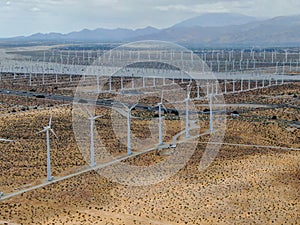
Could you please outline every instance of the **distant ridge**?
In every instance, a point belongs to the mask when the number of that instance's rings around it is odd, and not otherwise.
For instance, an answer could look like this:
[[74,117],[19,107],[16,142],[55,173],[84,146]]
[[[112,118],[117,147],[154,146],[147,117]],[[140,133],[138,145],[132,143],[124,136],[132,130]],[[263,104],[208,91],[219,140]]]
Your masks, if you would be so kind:
[[158,33],[145,36],[138,38],[143,39],[166,40],[188,45],[207,46],[300,46],[300,15],[296,15],[294,16],[283,16],[262,20],[258,20],[239,25],[215,26],[210,27],[194,26],[187,26],[175,25],[172,27],[162,30]]
[[122,28],[114,29],[106,29],[100,28],[92,30],[86,29],[66,34],[56,33],[51,33],[45,34],[39,33],[24,37],[19,37],[0,39],[1,42],[43,42],[52,41],[65,43],[82,42],[128,42],[142,40],[157,40],[170,41],[185,45],[208,46],[238,46],[242,45],[253,46],[300,46],[300,15],[288,16],[282,16],[264,20],[238,14],[222,13],[214,13],[210,14],[205,14],[180,22],[169,28],[163,29],[158,29],[150,26],[145,28],[135,30]]
[[142,29],[137,29],[135,30],[119,28],[115,29],[108,29],[98,28],[93,30],[85,29],[78,31],[72,32],[67,34],[55,33],[45,33],[47,34],[37,33],[27,37],[20,37],[5,39],[1,40],[9,40],[32,41],[41,41],[46,40],[55,41],[53,40],[62,41],[108,41],[112,42],[126,40],[139,36],[153,34],[161,30],[157,29],[150,26]]

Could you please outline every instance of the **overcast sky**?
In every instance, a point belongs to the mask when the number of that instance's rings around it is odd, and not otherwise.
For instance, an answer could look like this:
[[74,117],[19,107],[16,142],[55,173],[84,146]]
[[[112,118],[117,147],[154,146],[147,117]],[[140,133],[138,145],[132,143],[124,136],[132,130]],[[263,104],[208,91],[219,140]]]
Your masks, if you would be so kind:
[[21,35],[28,35],[39,32],[45,33],[52,32],[57,32],[66,33],[80,30],[84,28],[93,29],[101,27],[106,28],[115,28],[119,27],[126,28],[139,28],[147,26],[153,26],[159,28],[163,28],[171,26],[178,22],[204,13],[217,12],[228,12],[239,13],[259,17],[272,17],[286,15],[300,14],[300,0],[0,0],[0,26],[1,30],[0,37],[7,37]]

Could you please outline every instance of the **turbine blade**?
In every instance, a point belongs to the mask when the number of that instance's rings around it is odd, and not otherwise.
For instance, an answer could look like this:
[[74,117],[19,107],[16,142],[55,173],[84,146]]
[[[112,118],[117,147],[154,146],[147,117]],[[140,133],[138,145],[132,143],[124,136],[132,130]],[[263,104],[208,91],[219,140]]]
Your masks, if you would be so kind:
[[0,138],[0,141],[7,142],[14,142],[14,140],[12,140]]
[[190,85],[191,84],[187,85],[187,99],[190,99],[191,88]]
[[88,114],[92,119],[93,117],[93,116],[90,111],[85,104],[84,106]]
[[52,121],[52,113],[50,113],[49,126],[50,127],[51,127]]
[[37,134],[43,133],[47,131],[47,129],[43,129],[43,130],[36,133]]
[[126,105],[122,102],[119,103],[123,106],[128,110],[129,110],[128,106]]
[[104,116],[102,115],[98,116],[93,117],[94,120],[100,118]]
[[133,119],[142,119],[142,117],[140,117],[132,116],[130,113],[130,118]]
[[130,110],[130,111],[138,105],[138,103],[135,103],[137,104],[132,105],[129,110]]
[[164,91],[162,89],[161,100],[161,104],[163,103],[163,99],[164,93],[163,95]]
[[51,133],[58,139],[59,139],[55,132],[54,133],[53,129],[50,129]]
[[166,113],[167,112],[168,112],[165,106],[162,104],[162,106]]

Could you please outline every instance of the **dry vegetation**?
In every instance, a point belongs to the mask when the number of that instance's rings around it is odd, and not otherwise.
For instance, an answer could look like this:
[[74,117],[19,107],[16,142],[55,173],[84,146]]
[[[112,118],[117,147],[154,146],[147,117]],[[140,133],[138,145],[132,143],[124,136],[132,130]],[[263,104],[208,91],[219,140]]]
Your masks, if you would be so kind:
[[[276,151],[265,149],[258,149],[235,147],[223,147],[209,169],[203,172],[198,171],[199,160],[203,152],[204,146],[200,145],[187,166],[174,176],[161,183],[146,187],[128,187],[111,182],[94,173],[85,174],[23,195],[5,202],[1,204],[2,212],[1,216],[3,220],[16,222],[20,224],[134,224],[251,224],[255,223],[262,224],[297,224],[299,201],[299,152]],[[158,157],[154,153],[135,160],[144,165]]]
[[31,110],[46,108],[50,108],[58,105],[62,103],[57,101],[46,99],[41,99],[34,97],[14,96],[15,95],[0,94],[1,103],[0,104],[0,109],[2,116],[3,114],[7,114],[21,112]]
[[[32,109],[32,110],[9,113],[1,116],[0,125],[1,129],[0,133],[0,137],[15,140],[15,142],[10,143],[0,142],[1,164],[0,170],[1,174],[0,179],[0,185],[1,191],[8,192],[38,183],[45,177],[46,165],[46,151],[45,134],[35,134],[48,124],[50,113],[49,109]],[[76,144],[72,126],[72,121],[71,106],[65,106],[61,107],[52,107],[51,111],[53,115],[53,129],[60,139],[51,138],[51,147],[52,169],[54,176],[60,176],[71,173],[83,167],[86,163],[83,157],[85,153],[80,151]],[[122,138],[126,141],[127,136],[126,127],[126,118],[123,117],[120,123],[124,123],[126,132],[122,132],[122,137],[115,136],[111,121],[111,110],[99,106],[96,111],[96,115],[105,115],[101,119],[96,121],[97,132],[110,153],[115,156],[124,156],[127,151],[126,145],[117,139]],[[151,134],[148,128],[150,122],[146,119],[134,119],[132,122],[132,132],[137,138],[145,139]],[[178,132],[178,122],[170,120],[165,122],[167,129],[165,137],[165,141],[170,141],[171,137]],[[96,152],[96,160],[100,162],[104,160],[99,152]],[[133,150],[142,150],[147,148],[143,142],[144,146]],[[85,134],[89,139],[89,129]],[[153,147],[153,143],[148,147]]]
[[[68,225],[81,224],[132,225],[137,224],[145,225],[180,224],[297,224],[299,219],[300,185],[300,151],[273,150],[266,148],[223,146],[217,157],[207,170],[199,172],[198,167],[205,148],[205,144],[198,144],[196,151],[185,167],[172,177],[154,185],[141,187],[132,187],[112,182],[94,172],[89,172],[18,196],[0,203],[0,224],[41,224],[45,225],[62,224]],[[15,189],[42,182],[46,174],[45,134],[35,134],[48,124],[49,109],[34,110],[28,110],[5,114],[0,119],[0,137],[13,139],[17,142],[7,143],[0,143],[0,191],[11,192]],[[252,144],[300,148],[300,129],[295,127],[291,128],[289,122],[300,120],[298,108],[283,107],[277,109],[255,110],[243,110],[240,117],[228,117],[227,130],[224,142],[246,144]],[[71,173],[83,167],[86,163],[76,144],[72,128],[71,113],[71,106],[51,107],[53,114],[53,128],[59,137],[59,141],[52,139],[51,144],[53,171],[55,177]],[[292,104],[299,106],[294,95],[299,96],[299,84],[288,84],[283,86],[227,96],[228,103]],[[97,130],[111,154],[118,156],[126,154],[126,147],[114,134],[111,122],[110,109],[99,107],[96,111],[97,115],[106,115],[96,122]],[[140,138],[145,139],[150,135],[149,120],[153,115],[135,110],[132,115],[144,117],[132,120],[132,133]],[[149,166],[167,159],[168,155],[160,155],[155,151],[125,161],[125,163],[141,166]],[[1,108],[8,111],[18,106],[33,106],[38,103],[24,103],[24,99],[10,98],[5,96]],[[180,131],[177,120],[169,118],[166,122],[168,128],[164,141],[169,141],[173,135]],[[207,126],[207,117],[203,116],[206,121],[201,121],[202,126]],[[201,143],[209,140],[207,136],[199,139]],[[52,103],[45,102],[44,107]],[[126,138],[126,133],[121,138]]]
[[225,101],[227,104],[236,103],[254,103],[265,104],[269,105],[274,104],[276,105],[290,103],[288,104],[293,104],[297,106],[299,106],[300,89],[300,83],[298,82],[296,83],[288,83],[283,85],[275,86],[263,89],[253,90],[250,92],[239,93],[226,95],[225,97]]
[[[1,132],[0,136],[14,140],[16,142],[8,143],[1,142],[1,189],[7,192],[24,185],[35,183],[45,177],[46,165],[46,151],[45,134],[35,134],[48,124],[49,118],[49,110],[32,110],[27,112],[20,112],[17,114],[9,114],[1,117]],[[71,169],[84,165],[84,162],[80,153],[75,143],[72,133],[71,120],[70,122],[71,109],[68,107],[62,108],[52,109],[53,113],[53,128],[59,137],[59,141],[52,138],[51,145],[51,150],[53,161],[53,174],[55,176]]]

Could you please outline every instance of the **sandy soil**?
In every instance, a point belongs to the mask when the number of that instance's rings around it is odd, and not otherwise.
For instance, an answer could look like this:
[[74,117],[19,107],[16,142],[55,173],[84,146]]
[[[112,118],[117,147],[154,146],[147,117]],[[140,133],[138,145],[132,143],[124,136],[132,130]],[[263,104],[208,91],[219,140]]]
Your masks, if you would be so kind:
[[[198,144],[193,156],[182,169],[171,177],[151,186],[134,187],[112,182],[94,171],[26,193],[6,201],[0,202],[0,224],[38,224],[42,225],[63,224],[67,225],[80,224],[130,225],[139,224],[163,225],[192,224],[299,224],[300,209],[300,151],[274,150],[270,149],[232,146],[222,146],[216,158],[206,171],[199,170],[199,164],[204,152],[206,145]],[[35,135],[49,119],[49,109],[44,110],[21,112],[0,117],[1,138],[11,136],[18,141],[10,144],[0,143],[1,167],[0,187],[7,191],[36,182],[45,177],[44,137]],[[275,109],[255,112],[247,112],[238,117],[229,117],[224,142],[248,144],[270,145],[300,148],[300,130],[296,128],[290,129],[289,124],[272,119]],[[72,136],[70,107],[60,107],[53,110],[53,128],[61,138],[60,146],[53,144],[54,175],[61,175],[85,164]],[[163,161],[172,156],[158,155],[155,151],[124,162],[135,166],[150,166]],[[107,145],[115,155],[126,154],[126,147],[118,143],[113,135],[107,138]],[[280,120],[298,120],[297,110],[283,107],[276,112]],[[143,138],[149,136],[149,131],[141,132],[147,124],[147,120],[135,121],[133,132]],[[111,135],[109,115],[97,122],[97,126],[107,128],[106,133],[97,128],[101,135]],[[285,90],[272,88],[269,96],[279,95],[282,91],[287,92],[298,91],[297,86],[292,85]],[[179,130],[175,121],[170,120],[167,139]],[[267,103],[247,93],[239,102],[249,99],[259,103]],[[106,110],[99,108],[96,114],[110,114]],[[287,98],[269,103],[289,102],[290,97]],[[199,142],[207,141],[209,137],[200,137]],[[160,176],[160,170],[148,176]],[[233,102],[238,102],[238,96],[235,96]]]

